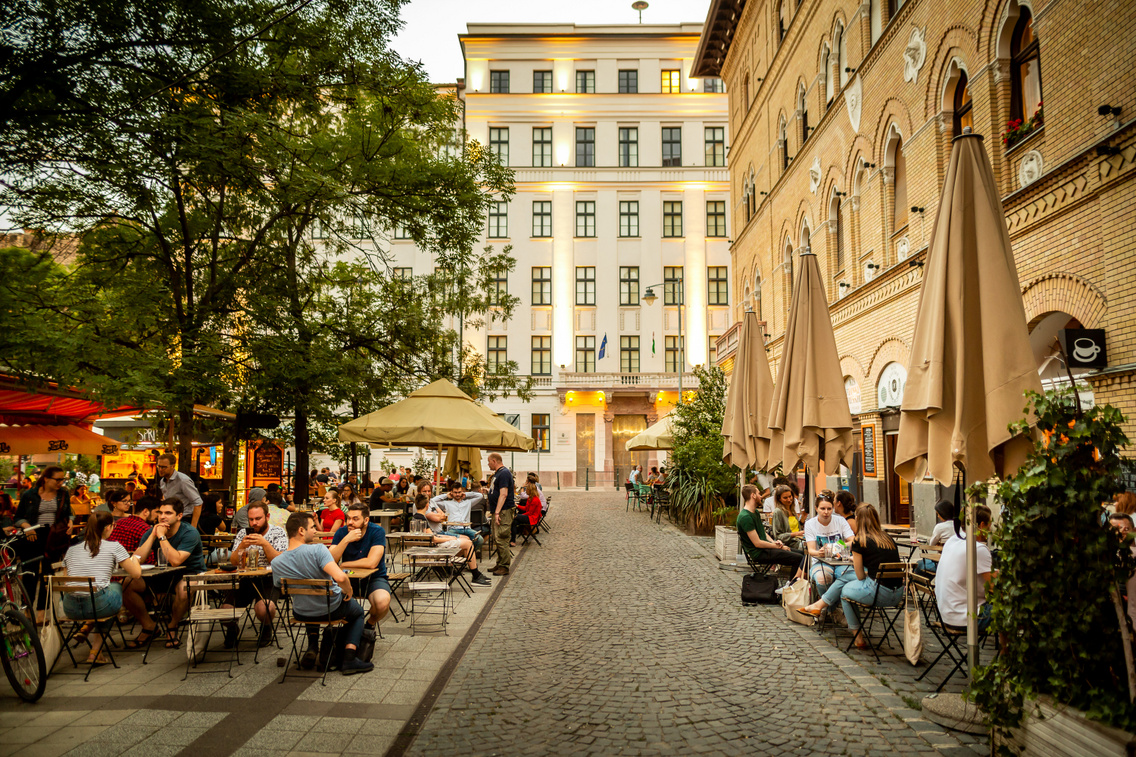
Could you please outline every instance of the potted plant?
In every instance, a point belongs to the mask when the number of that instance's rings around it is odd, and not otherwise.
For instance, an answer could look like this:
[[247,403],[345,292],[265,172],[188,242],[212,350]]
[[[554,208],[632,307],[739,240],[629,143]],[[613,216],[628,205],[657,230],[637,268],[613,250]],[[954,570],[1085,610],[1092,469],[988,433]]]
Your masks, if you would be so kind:
[[[992,628],[1005,640],[1001,654],[989,665],[977,671],[970,692],[1000,739],[1028,743],[1031,730],[1048,717],[1045,728],[1062,730],[1060,739],[1090,738],[1082,729],[1092,729],[1091,741],[1107,737],[1131,744],[1130,732],[1136,725],[1136,692],[1127,619],[1119,596],[1136,567],[1130,542],[1109,526],[1103,507],[1121,487],[1122,461],[1118,453],[1129,443],[1120,425],[1125,421],[1118,409],[1104,404],[1082,412],[1075,394],[1029,395],[1040,433],[1029,458],[1014,476],[996,485],[995,498],[1002,505],[1001,522],[992,535],[990,546],[999,551],[998,571],[986,593],[992,612]],[[1024,421],[1013,431],[1026,433]]]
[[670,493],[672,519],[697,532],[710,533],[715,525],[715,510],[727,506],[727,499],[735,495],[737,487],[735,470],[723,462],[721,429],[725,408],[726,380],[721,368],[695,368],[700,388],[693,398],[676,406],[672,412],[674,444],[669,460],[667,484]]
[[1039,102],[1034,114],[1026,121],[1020,118],[1013,119],[1007,122],[1006,129],[1002,134],[1002,141],[1007,150],[1012,148],[1030,134],[1044,125],[1043,102]]

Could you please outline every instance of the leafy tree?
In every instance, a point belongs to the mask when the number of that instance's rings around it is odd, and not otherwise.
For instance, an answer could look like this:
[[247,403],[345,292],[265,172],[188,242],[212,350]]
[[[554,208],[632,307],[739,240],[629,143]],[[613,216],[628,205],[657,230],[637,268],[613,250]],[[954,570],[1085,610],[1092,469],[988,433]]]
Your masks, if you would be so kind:
[[667,478],[674,513],[693,529],[710,529],[715,521],[714,511],[722,507],[726,498],[736,493],[736,470],[721,460],[722,441],[721,434],[728,383],[723,371],[716,367],[705,368],[695,367],[695,374],[699,382],[699,389],[692,399],[679,404],[672,410],[674,443]]

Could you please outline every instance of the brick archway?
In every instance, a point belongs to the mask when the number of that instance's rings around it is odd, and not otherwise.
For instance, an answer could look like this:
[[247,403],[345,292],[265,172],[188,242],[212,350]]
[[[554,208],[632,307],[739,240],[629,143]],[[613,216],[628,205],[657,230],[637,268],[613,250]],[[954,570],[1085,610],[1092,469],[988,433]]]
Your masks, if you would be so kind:
[[1022,293],[1027,320],[1031,329],[1047,314],[1056,311],[1064,312],[1075,318],[1086,328],[1098,328],[1103,324],[1107,306],[1104,296],[1086,280],[1069,273],[1050,273],[1035,279],[1023,286]]

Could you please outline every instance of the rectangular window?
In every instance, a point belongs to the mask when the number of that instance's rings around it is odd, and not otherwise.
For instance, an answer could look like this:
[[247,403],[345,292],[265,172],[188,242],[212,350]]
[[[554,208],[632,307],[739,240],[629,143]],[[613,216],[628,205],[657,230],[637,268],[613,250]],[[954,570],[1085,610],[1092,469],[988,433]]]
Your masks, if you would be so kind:
[[576,127],[576,161],[575,165],[578,167],[593,167],[595,164],[595,129],[592,127]]
[[680,77],[680,70],[662,70],[661,75],[662,93],[667,94],[671,93],[676,94],[681,92]]
[[576,336],[575,370],[578,372],[587,373],[595,372],[596,368],[596,348],[594,336]]
[[638,201],[619,201],[620,226],[619,237],[639,237],[639,205]]
[[310,225],[311,231],[311,235],[313,239],[326,239],[328,235],[325,227],[321,220],[317,218],[313,218]]
[[413,278],[413,267],[397,267],[393,269],[393,277],[398,280],[407,281],[411,281]]
[[726,160],[724,136],[724,127],[707,127],[705,130],[705,165],[709,167],[724,167],[726,164]]
[[552,127],[533,127],[533,156],[532,165],[535,167],[551,167],[553,164],[552,159]]
[[637,128],[626,127],[620,127],[618,133],[619,167],[638,167],[638,132]]
[[581,70],[576,72],[576,93],[595,93],[595,72],[592,70]]
[[708,268],[708,305],[720,305],[724,306],[729,304],[728,287],[727,267],[723,266],[712,266]]
[[581,306],[592,306],[596,305],[595,298],[596,268],[592,266],[576,266],[576,305]]
[[727,235],[726,228],[726,216],[725,201],[707,201],[706,206],[707,218],[706,237],[724,237]]
[[662,130],[662,166],[667,167],[678,167],[682,165],[681,135],[681,127],[664,127]]
[[489,144],[491,152],[503,166],[509,166],[509,129],[506,127],[490,127],[489,132]]
[[487,370],[491,373],[495,372],[500,368],[504,368],[507,361],[507,336],[488,336],[487,349]]
[[703,78],[704,86],[704,92],[709,93],[724,93],[724,84],[722,78],[712,77]]
[[553,91],[552,86],[552,71],[546,70],[544,71],[534,71],[533,78],[533,93],[550,93]]
[[551,357],[551,336],[533,336],[531,339],[531,375],[551,375],[552,364]]
[[552,201],[533,201],[532,206],[532,237],[552,237]]
[[684,362],[681,353],[683,340],[676,336],[665,336],[665,371],[670,372],[679,372]]
[[350,233],[352,239],[363,239],[371,237],[370,225],[368,219],[364,216],[360,214],[354,214],[352,218],[352,223]]
[[638,93],[637,70],[618,70],[618,93]]
[[532,305],[537,306],[544,306],[551,305],[551,266],[532,267]]
[[595,223],[596,215],[595,201],[576,201],[576,237],[596,237]]
[[684,270],[682,266],[676,267],[664,267],[664,305],[671,306],[676,306],[683,303],[683,288]]
[[682,201],[665,201],[663,204],[663,237],[672,238],[683,237]]
[[490,71],[490,93],[509,93],[510,89],[509,75],[509,71],[505,70],[503,71],[497,70],[495,71]]
[[535,450],[541,452],[550,452],[550,414],[532,414],[531,426],[532,432],[532,437],[536,444]]
[[488,214],[488,238],[500,239],[508,237],[508,202],[504,200],[498,200],[491,203]]
[[621,266],[619,270],[620,282],[620,306],[637,306],[640,302],[640,287],[639,266]]
[[620,350],[621,372],[626,373],[637,373],[640,371],[639,360],[639,336],[620,336]]
[[500,305],[508,295],[508,271],[503,269],[492,272],[493,277],[490,284],[489,301],[490,305]]
[[410,235],[406,227],[402,224],[395,224],[392,230],[393,239],[398,240],[406,240],[410,239]]

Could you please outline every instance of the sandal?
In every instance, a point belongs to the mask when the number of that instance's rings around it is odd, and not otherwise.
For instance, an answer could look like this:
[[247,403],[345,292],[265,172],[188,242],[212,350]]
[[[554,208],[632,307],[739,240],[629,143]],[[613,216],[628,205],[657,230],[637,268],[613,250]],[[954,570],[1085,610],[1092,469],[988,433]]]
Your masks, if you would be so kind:
[[181,641],[175,626],[168,629],[168,637],[164,646],[168,649],[179,649],[181,645]]
[[72,640],[75,642],[75,646],[78,646],[86,642],[90,633],[94,630],[94,625],[90,623],[84,623],[81,627],[79,631],[72,636]]
[[143,629],[136,638],[126,643],[126,648],[131,649],[136,649],[149,646],[152,641],[157,635],[157,627],[150,629]]
[[87,657],[86,664],[94,666],[99,666],[111,664],[110,659],[100,652],[96,657]]

